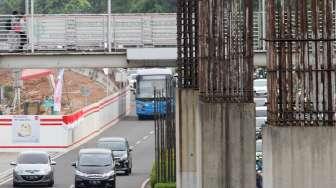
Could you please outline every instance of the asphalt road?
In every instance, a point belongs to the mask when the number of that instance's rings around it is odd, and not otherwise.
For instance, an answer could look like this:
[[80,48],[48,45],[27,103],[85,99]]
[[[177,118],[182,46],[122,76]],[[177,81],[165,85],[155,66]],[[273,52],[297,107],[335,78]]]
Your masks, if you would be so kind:
[[[80,147],[69,152],[65,154],[56,160],[57,164],[55,167],[55,183],[54,187],[61,188],[69,188],[73,187],[74,181],[74,170],[70,163],[76,160],[76,157],[80,148],[94,147],[97,139],[101,137],[110,136],[119,136],[128,138],[130,146],[132,146],[133,164],[132,174],[130,176],[120,175],[117,176],[117,188],[140,188],[142,183],[148,178],[150,173],[152,164],[154,159],[154,142],[153,121],[138,121],[135,116],[130,116],[125,118],[121,121]],[[12,187],[12,181],[11,181],[0,187],[5,188]]]

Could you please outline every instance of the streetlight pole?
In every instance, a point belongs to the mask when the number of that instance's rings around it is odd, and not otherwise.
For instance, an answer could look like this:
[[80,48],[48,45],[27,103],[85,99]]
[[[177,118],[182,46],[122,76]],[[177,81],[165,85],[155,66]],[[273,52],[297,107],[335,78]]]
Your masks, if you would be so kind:
[[108,22],[107,27],[108,25],[107,33],[108,31],[107,35],[108,43],[108,52],[111,52],[112,51],[111,46],[111,0],[108,0]]
[[25,14],[28,15],[29,13],[29,0],[25,0]]
[[31,35],[30,33],[31,48],[31,52],[34,53],[34,0],[30,0],[30,6],[31,4],[30,12],[31,14],[30,15],[31,19],[30,24],[30,29]]

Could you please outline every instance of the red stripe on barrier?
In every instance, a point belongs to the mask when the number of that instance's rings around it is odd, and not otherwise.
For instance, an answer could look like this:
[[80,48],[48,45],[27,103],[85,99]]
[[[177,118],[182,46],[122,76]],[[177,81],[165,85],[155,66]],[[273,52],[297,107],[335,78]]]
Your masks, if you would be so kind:
[[11,119],[0,119],[0,122],[11,122],[13,120]]
[[41,122],[52,121],[61,121],[62,123],[63,119],[40,119]]
[[42,123],[39,125],[44,126],[60,126],[63,124],[61,123]]
[[10,124],[0,123],[0,126],[11,126],[13,124]]

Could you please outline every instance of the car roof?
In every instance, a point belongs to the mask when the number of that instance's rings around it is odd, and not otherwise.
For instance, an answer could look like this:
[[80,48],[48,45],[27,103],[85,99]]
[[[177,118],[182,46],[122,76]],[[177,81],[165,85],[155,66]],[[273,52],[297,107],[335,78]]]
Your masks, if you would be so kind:
[[46,152],[44,151],[23,151],[19,153],[21,154],[19,155],[33,154],[50,155]]
[[259,81],[267,81],[267,79],[257,79],[253,80],[258,82]]
[[137,74],[140,75],[164,75],[166,74],[171,75],[172,73],[171,69],[167,68],[151,68],[149,69],[142,69],[138,70]]
[[102,138],[101,138],[97,141],[100,142],[105,142],[120,141],[125,141],[128,139],[121,137],[104,137]]
[[79,152],[79,154],[92,154],[90,153],[99,154],[111,154],[111,150],[98,148],[88,148],[84,149],[81,149]]
[[267,110],[267,106],[260,106],[256,107],[257,112],[259,110]]

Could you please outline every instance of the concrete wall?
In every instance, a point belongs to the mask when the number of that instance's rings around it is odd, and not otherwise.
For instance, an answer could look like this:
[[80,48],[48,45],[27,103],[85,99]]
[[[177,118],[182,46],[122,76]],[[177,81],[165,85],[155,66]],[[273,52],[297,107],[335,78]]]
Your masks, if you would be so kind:
[[[198,104],[198,93],[200,92],[190,89],[178,89],[177,94],[177,110],[176,117],[177,123],[176,127],[177,151],[177,187],[182,188],[195,188],[199,187],[200,182],[197,182],[200,176],[200,167],[202,165],[197,165],[197,162],[200,161],[200,155],[197,155],[197,148],[199,152],[200,150],[199,146],[201,146],[201,144],[197,142],[201,139],[197,134],[197,127],[199,127]],[[182,116],[179,112],[183,112]]]
[[264,163],[264,188],[332,188],[336,187],[336,127],[268,127],[264,129],[263,136],[263,149],[264,155],[263,159]]
[[22,142],[18,143],[13,143],[12,130],[12,123],[13,116],[5,115],[7,116],[0,116],[0,145],[1,151],[16,151],[27,148],[33,149],[34,148],[43,148],[52,151],[65,149],[79,142],[107,126],[117,122],[120,118],[129,112],[130,108],[130,90],[123,90],[100,101],[84,108],[72,114],[66,115],[59,115],[37,116],[40,120],[39,129],[40,129],[39,138],[39,142],[35,143],[26,143]]
[[256,183],[255,160],[255,104],[242,104],[206,103],[199,100],[199,92],[191,89],[178,89],[177,94],[177,125],[176,129],[177,149],[177,188],[221,188],[225,187],[234,188],[255,188]]
[[210,103],[200,102],[199,108],[200,112],[200,116],[202,147],[202,153],[202,188],[221,188],[225,187],[236,188],[255,188],[256,183],[255,182],[256,177],[255,170],[255,104],[246,104],[228,103],[230,104]]

